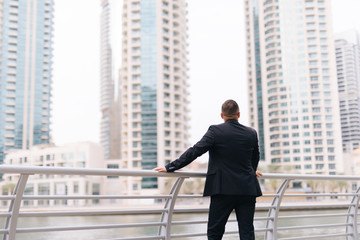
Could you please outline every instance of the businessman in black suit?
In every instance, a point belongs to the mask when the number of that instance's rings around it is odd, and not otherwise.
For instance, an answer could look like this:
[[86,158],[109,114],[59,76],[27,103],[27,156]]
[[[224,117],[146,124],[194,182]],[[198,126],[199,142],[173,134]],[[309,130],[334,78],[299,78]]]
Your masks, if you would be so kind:
[[239,234],[241,240],[255,240],[253,222],[255,207],[256,197],[263,195],[257,178],[263,175],[257,170],[259,159],[259,152],[257,132],[253,129],[240,124],[238,121],[240,114],[238,104],[232,100],[227,100],[222,106],[221,116],[224,120],[224,124],[214,125],[210,126],[208,130],[201,140],[192,147],[187,150],[176,160],[164,166],[153,169],[160,172],[172,172],[181,168],[187,165],[209,150],[209,159],[208,168],[204,192],[204,196],[211,196],[209,214],[207,235],[209,240],[221,240],[224,233],[226,223],[231,212],[235,209],[236,217],[238,222]]

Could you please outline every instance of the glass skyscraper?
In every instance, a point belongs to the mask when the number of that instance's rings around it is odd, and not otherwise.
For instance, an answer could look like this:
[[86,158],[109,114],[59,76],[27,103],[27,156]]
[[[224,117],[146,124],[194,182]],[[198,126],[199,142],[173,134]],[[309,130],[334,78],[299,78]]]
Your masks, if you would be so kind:
[[340,121],[337,86],[334,40],[332,30],[332,21],[330,0],[246,0],[244,5],[245,9],[247,56],[247,65],[250,120],[251,126],[258,130],[261,149],[261,159],[264,165],[271,164],[287,166],[292,166],[299,173],[333,174],[342,173],[343,167]]
[[0,0],[0,14],[1,18],[0,27],[0,44],[1,62],[0,85],[0,163],[3,163],[4,155],[9,149],[26,149],[34,145],[50,143],[50,109],[52,62],[53,14],[53,0]]

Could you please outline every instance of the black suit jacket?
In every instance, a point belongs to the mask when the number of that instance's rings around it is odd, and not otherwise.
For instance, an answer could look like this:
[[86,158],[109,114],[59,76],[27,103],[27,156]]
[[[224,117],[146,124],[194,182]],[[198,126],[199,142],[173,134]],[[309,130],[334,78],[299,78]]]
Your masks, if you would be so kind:
[[258,180],[255,173],[259,162],[259,152],[257,132],[253,129],[240,124],[237,120],[229,120],[222,124],[210,126],[207,132],[200,141],[186,151],[176,160],[170,163],[165,166],[168,172],[172,172],[187,165],[209,150],[209,159],[208,168],[204,192],[204,196],[212,196],[217,194],[232,195],[254,196],[256,197],[262,195]]

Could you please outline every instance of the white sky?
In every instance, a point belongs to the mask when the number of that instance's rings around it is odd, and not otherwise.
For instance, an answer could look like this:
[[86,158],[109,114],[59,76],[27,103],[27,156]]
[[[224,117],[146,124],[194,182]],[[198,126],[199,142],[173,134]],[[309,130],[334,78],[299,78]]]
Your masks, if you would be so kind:
[[[247,94],[246,89],[245,46],[243,6],[243,0],[188,0],[189,22],[189,58],[191,126],[190,132],[191,136],[190,143],[193,144],[202,137],[209,125],[221,123],[220,112],[221,103],[228,99],[234,99],[239,103],[241,114],[240,123],[248,124]],[[100,10],[100,0],[56,0],[55,3],[53,91],[52,120],[52,134],[55,144],[60,145],[71,142],[82,141],[88,141],[99,142],[100,124],[101,117],[99,104],[100,88]],[[333,4],[333,21],[335,33],[355,28],[360,32],[360,0],[331,0]]]

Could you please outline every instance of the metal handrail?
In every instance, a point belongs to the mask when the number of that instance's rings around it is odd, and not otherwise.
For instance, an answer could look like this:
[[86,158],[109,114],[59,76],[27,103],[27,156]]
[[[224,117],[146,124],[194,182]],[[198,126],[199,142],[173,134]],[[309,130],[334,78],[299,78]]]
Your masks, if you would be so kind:
[[348,226],[351,224],[343,223],[341,224],[331,224],[315,225],[305,225],[299,226],[283,227],[278,227],[278,231],[293,230],[305,229],[314,228],[326,228],[333,227],[344,226]]
[[[208,207],[193,206],[185,208],[177,207],[176,203],[177,199],[193,199],[202,198],[201,194],[178,194],[181,188],[182,182],[187,178],[206,178],[206,172],[190,172],[182,171],[171,173],[160,173],[150,170],[128,170],[72,168],[7,166],[1,165],[0,174],[19,174],[19,180],[13,195],[0,196],[0,201],[9,201],[10,207],[7,212],[0,212],[0,217],[6,217],[5,228],[0,230],[4,240],[11,240],[15,239],[16,234],[31,233],[70,231],[89,231],[95,229],[134,228],[153,227],[159,229],[158,235],[150,236],[136,236],[116,239],[165,239],[207,236],[206,232],[178,233],[172,231],[171,226],[202,224],[206,224],[207,220],[197,220],[177,221],[172,218],[173,214],[186,213],[208,213]],[[272,199],[271,204],[257,204],[256,211],[269,211],[268,216],[255,216],[254,221],[263,224],[262,228],[259,224],[255,229],[256,234],[264,233],[267,240],[284,239],[330,239],[334,237],[346,236],[348,240],[359,239],[357,232],[358,222],[358,208],[360,191],[347,193],[287,193],[290,181],[317,180],[331,180],[360,181],[360,176],[276,174],[268,173],[263,175],[262,179],[278,179],[284,182],[275,193],[264,193],[263,199]],[[179,179],[169,194],[155,195],[24,195],[24,189],[30,175],[39,175],[37,174],[79,176],[108,176],[131,177],[169,177]],[[102,224],[83,226],[30,227],[22,228],[17,225],[18,219],[26,217],[44,217],[110,215],[135,215],[144,214],[159,215],[159,221],[115,224]],[[22,207],[23,201],[52,200],[101,200],[103,199],[156,199],[165,200],[165,206],[157,203],[156,207],[152,206],[144,209],[118,209],[108,210],[88,207],[81,211],[76,208],[51,210],[51,208],[31,209]],[[329,228],[339,229],[341,232],[304,236],[281,238],[277,236],[277,231],[294,231],[310,228],[324,229]],[[336,219],[347,218],[344,222],[290,226],[281,224],[288,219],[305,219],[308,218],[332,218]],[[343,213],[321,214],[310,214],[283,216],[279,214],[282,210],[304,210],[315,209],[349,209]],[[343,202],[327,203],[315,203],[316,198],[337,197],[341,198]],[[310,199],[306,204],[286,200],[298,198]],[[228,231],[224,234],[237,234],[237,231]],[[235,223],[236,219],[230,218],[228,223]]]
[[[65,200],[86,199],[168,199],[172,198],[172,196],[166,195],[158,195],[156,196],[148,195],[99,195],[50,195],[46,196],[42,195],[27,195],[23,196],[24,201],[25,200],[60,200]],[[15,198],[13,197],[5,197],[0,199],[1,200],[10,200]]]
[[341,213],[339,214],[321,214],[305,215],[301,215],[285,216],[279,216],[279,219],[286,219],[303,218],[312,218],[329,217],[335,217],[348,216],[351,214],[347,213]]
[[157,226],[155,227],[161,226],[165,226],[166,224],[162,222],[149,222],[147,223],[127,224],[115,224],[99,225],[83,226],[79,226],[73,227],[75,226],[63,227],[52,227],[32,228],[19,228],[17,231],[20,233],[42,232],[59,231],[65,231],[86,230],[100,229],[121,228],[142,227]]
[[338,237],[349,236],[352,234],[348,233],[343,233],[339,234],[334,234],[318,235],[308,236],[298,237],[282,238],[278,239],[281,240],[300,240],[317,239],[331,239],[333,237]]
[[272,204],[273,208],[269,209],[268,217],[271,219],[266,221],[266,227],[271,229],[271,231],[267,231],[265,234],[265,238],[266,240],[277,239],[278,222],[278,218],[280,207],[280,205],[282,201],[283,196],[290,183],[291,179],[285,179],[280,186],[277,191],[277,196],[273,198]]
[[140,214],[158,214],[168,211],[165,209],[135,209],[133,210],[112,210],[84,211],[58,211],[36,212],[23,212],[18,215],[21,217],[30,217],[61,216],[84,216],[105,215],[119,215]]
[[[199,178],[206,177],[206,173],[202,172],[196,172],[180,171],[169,173],[157,172],[150,170],[125,170],[107,169],[85,168],[54,167],[44,167],[28,166],[24,167],[20,166],[14,166],[0,165],[0,173],[10,173],[27,174],[31,175],[36,174],[64,175],[86,175],[109,176],[116,176],[159,177],[178,177]],[[299,174],[282,174],[264,173],[262,178],[267,179],[285,179],[308,180],[349,180],[360,181],[360,176],[338,175],[321,175]]]

